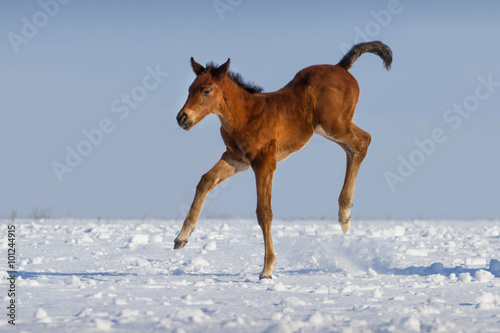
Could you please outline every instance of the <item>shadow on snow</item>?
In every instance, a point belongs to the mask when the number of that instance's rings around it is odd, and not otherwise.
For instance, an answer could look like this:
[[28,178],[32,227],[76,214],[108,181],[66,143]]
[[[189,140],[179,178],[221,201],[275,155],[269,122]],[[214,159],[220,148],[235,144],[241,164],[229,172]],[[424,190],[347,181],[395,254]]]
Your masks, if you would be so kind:
[[458,266],[451,268],[444,267],[443,263],[434,263],[428,267],[422,266],[413,266],[405,268],[396,268],[388,269],[383,273],[398,275],[413,275],[426,276],[438,274],[443,275],[448,277],[453,274],[457,275],[464,273],[468,273],[472,276],[475,276],[476,273],[481,270],[487,271],[491,273],[496,277],[500,277],[500,261],[493,259],[490,261],[490,265],[489,269],[483,268],[466,268]]

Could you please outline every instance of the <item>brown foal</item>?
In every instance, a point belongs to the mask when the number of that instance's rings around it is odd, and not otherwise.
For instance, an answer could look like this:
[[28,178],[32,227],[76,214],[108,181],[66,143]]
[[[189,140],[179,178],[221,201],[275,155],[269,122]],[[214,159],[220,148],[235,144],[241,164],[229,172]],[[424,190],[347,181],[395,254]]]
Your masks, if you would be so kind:
[[346,151],[347,161],[345,180],[338,200],[339,206],[338,220],[344,232],[348,231],[351,220],[350,216],[357,174],[371,140],[371,136],[352,122],[359,95],[358,83],[348,70],[356,59],[366,52],[377,54],[383,61],[388,70],[393,59],[390,48],[379,41],[356,44],[337,65],[314,65],[301,70],[286,86],[275,92],[263,93],[261,88],[243,82],[241,75],[229,72],[230,60],[220,66],[209,64],[206,68],[191,59],[191,65],[196,77],[190,87],[187,101],[177,116],[178,125],[187,131],[209,114],[217,114],[221,122],[221,133],[226,149],[218,163],[202,177],[196,188],[195,196],[180,233],[175,240],[174,250],[185,246],[196,225],[206,197],[218,184],[251,166],[255,174],[257,189],[257,220],[263,232],[265,247],[265,262],[260,278],[271,278],[276,263],[271,233],[272,214],[271,203],[272,182],[276,164],[298,150],[302,149],[315,133],[339,144]]

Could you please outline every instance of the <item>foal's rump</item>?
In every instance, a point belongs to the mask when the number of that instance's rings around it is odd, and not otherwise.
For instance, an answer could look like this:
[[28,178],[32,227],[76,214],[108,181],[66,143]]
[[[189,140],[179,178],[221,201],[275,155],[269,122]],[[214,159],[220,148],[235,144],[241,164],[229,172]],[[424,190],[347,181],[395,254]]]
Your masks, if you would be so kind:
[[382,59],[386,68],[389,69],[392,61],[392,54],[390,49],[383,43],[376,41],[375,42],[361,43],[353,46],[351,50],[345,55],[337,65],[315,65],[307,67],[298,72],[295,76],[287,85],[277,92],[265,94],[271,109],[275,109],[274,104],[280,104],[279,123],[285,124],[285,133],[293,129],[294,133],[301,133],[306,141],[311,131],[323,131],[330,138],[335,140],[350,129],[359,96],[359,86],[356,80],[348,71],[356,60],[364,53],[374,53]]
[[359,96],[359,86],[356,80],[348,71],[356,60],[364,53],[373,53],[379,56],[382,60],[386,69],[390,68],[392,61],[392,52],[386,45],[378,41],[373,42],[361,43],[353,46],[351,50],[347,53],[337,65],[317,65],[308,67],[299,72],[296,77],[302,84],[306,83],[308,85],[314,101],[314,125],[316,132],[331,139],[341,141],[340,138],[345,132],[350,130]]
[[307,112],[311,113],[312,126],[315,130],[319,124],[328,129],[333,121],[351,121],[354,115],[354,111],[359,97],[359,86],[355,78],[345,69],[337,65],[314,65],[299,71],[295,77],[287,86],[292,91],[298,96],[302,95],[304,99],[311,101],[307,105]]

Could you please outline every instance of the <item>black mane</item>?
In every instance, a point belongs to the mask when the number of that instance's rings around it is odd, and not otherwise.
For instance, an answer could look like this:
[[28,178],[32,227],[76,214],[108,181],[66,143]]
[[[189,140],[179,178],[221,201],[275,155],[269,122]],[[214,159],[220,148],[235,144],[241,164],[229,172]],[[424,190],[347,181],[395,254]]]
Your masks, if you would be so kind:
[[[264,92],[264,89],[260,86],[257,85],[252,82],[246,82],[241,75],[230,70],[227,75],[230,79],[231,79],[241,87],[248,92],[252,94],[260,94]],[[211,71],[219,67],[218,66],[217,64],[213,62],[209,62],[211,63],[207,63],[206,68],[207,70]]]

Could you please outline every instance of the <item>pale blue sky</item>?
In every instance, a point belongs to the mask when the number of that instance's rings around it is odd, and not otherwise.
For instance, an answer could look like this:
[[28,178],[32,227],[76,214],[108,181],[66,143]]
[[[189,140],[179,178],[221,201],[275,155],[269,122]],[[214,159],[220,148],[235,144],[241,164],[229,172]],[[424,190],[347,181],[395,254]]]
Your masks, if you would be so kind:
[[[362,56],[351,70],[362,90],[354,122],[372,134],[372,143],[359,175],[352,214],[354,219],[417,218],[499,218],[500,178],[499,136],[500,112],[500,42],[500,3],[493,1],[372,1],[368,2],[312,1],[81,1],[43,0],[37,1],[0,1],[0,88],[2,92],[0,124],[0,216],[8,216],[13,210],[26,217],[36,208],[50,211],[52,216],[97,217],[144,217],[183,218],[201,175],[215,164],[224,150],[217,117],[211,116],[187,133],[176,126],[175,116],[185,102],[188,88],[194,77],[188,62],[191,55],[202,64],[212,60],[221,63],[230,57],[233,70],[271,91],[281,88],[302,68],[314,64],[338,62],[343,54],[341,45],[352,44],[361,35],[386,43],[394,52],[393,68],[387,73],[378,57],[368,54]],[[345,155],[339,146],[316,135],[306,147],[278,165],[274,182],[273,205],[275,218],[337,218],[338,198],[345,171]],[[202,217],[254,217],[256,199],[253,173],[249,170],[221,185],[207,201]],[[87,153],[70,168],[66,161],[68,149]],[[58,177],[52,168],[55,162],[72,169]],[[83,131],[95,134],[89,147]],[[101,137],[92,130],[101,126],[105,132]],[[429,143],[437,129],[436,144]],[[420,148],[415,141],[428,144]]]

